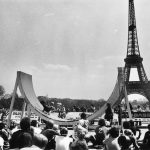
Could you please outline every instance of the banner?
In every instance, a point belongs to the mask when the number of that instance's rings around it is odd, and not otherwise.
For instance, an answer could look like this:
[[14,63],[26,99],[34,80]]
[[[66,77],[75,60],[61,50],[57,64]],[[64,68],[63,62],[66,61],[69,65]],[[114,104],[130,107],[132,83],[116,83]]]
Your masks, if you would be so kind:
[[[150,112],[132,112],[132,117],[135,118],[150,118]],[[128,118],[128,112],[123,112],[122,114],[122,118]]]
[[[20,111],[13,111],[11,116],[11,120],[16,121],[14,122],[19,123],[20,121],[21,116],[22,112]],[[34,113],[32,111],[30,118],[32,120],[39,120],[39,116],[38,116]],[[25,116],[28,116],[28,114],[29,113],[25,112]]]

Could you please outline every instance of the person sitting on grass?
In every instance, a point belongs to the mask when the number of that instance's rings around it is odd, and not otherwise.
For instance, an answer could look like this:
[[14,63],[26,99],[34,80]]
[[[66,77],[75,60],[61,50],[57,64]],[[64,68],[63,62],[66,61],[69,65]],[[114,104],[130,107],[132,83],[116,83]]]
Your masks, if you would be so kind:
[[142,146],[144,150],[149,150],[150,148],[150,124],[148,124],[147,129],[148,127],[148,131],[145,133],[143,141]]
[[9,149],[9,138],[10,134],[9,133],[8,128],[5,123],[1,122],[0,125],[0,137],[2,137],[4,141],[3,147],[5,150]]
[[119,150],[131,150],[129,142],[130,144],[130,142],[126,137],[126,136],[122,134],[123,135],[120,135],[118,139],[118,143],[121,149]]
[[33,140],[33,144],[31,148],[29,149],[34,150],[44,150],[48,142],[48,140],[44,135],[40,134],[34,134]]
[[89,124],[89,122],[86,118],[86,113],[82,112],[84,113],[81,113],[80,117],[81,115],[81,119],[79,120],[79,124],[83,127],[88,130]]
[[69,146],[72,141],[73,143],[73,139],[67,136],[68,134],[68,129],[66,127],[62,127],[60,130],[60,137],[59,135],[55,137],[56,145],[56,149],[54,150],[69,150]]
[[45,150],[55,150],[56,146],[55,136],[60,134],[56,131],[52,129],[47,129],[43,131],[42,130],[42,134],[47,137],[48,141],[47,146],[46,144]]
[[105,147],[106,150],[120,150],[120,148],[118,143],[117,138],[119,135],[119,129],[116,127],[112,127],[108,132],[109,137],[104,141]]
[[95,130],[95,134],[93,137],[92,135],[88,138],[86,138],[87,143],[90,142],[92,142],[93,146],[93,147],[97,147],[97,145],[103,145],[103,142],[107,136],[107,133],[109,129],[106,127],[105,119],[101,119],[103,118],[99,119],[98,124],[98,125]]
[[18,148],[21,150],[26,150],[30,149],[33,143],[33,136],[28,132],[23,132],[19,135],[18,140],[18,146],[19,144]]
[[78,138],[78,132],[79,130],[83,130],[85,133],[86,136],[88,132],[88,130],[87,129],[83,127],[79,124],[76,124],[73,128],[74,132],[73,135],[69,136],[72,138],[73,138],[73,140],[79,139]]
[[[137,140],[139,139],[141,135],[141,131],[138,127],[134,125],[134,121],[132,120],[129,121],[130,125],[130,128]],[[138,131],[138,136],[136,138],[137,133]]]
[[77,135],[78,139],[77,139],[73,142],[70,144],[70,150],[88,150],[88,146],[85,139],[86,132],[85,131],[81,129],[82,130],[78,130]]
[[133,147],[134,149],[139,150],[139,146],[137,142],[137,140],[134,135],[130,128],[130,122],[129,121],[125,121],[124,123],[123,121],[123,129],[124,127],[123,131],[123,135],[127,137],[126,138],[128,141],[129,147]]
[[40,134],[42,130],[41,130],[39,126],[38,128],[38,121],[36,120],[32,120],[31,123],[32,128],[34,133],[39,134]]
[[31,122],[29,117],[25,117],[23,118],[22,119],[20,123],[20,127],[21,129],[13,133],[12,136],[9,141],[10,147],[10,149],[18,148],[19,146],[19,141],[18,143],[19,139],[19,135],[25,132],[29,133],[33,138],[33,132],[31,130]]

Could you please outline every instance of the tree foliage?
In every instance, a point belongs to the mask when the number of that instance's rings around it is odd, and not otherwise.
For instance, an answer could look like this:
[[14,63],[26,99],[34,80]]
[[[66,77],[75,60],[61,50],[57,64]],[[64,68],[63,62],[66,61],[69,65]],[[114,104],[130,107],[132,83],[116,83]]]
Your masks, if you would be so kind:
[[74,106],[81,107],[79,108],[83,107],[86,107],[87,109],[91,107],[91,105],[95,106],[96,110],[97,110],[105,104],[107,102],[103,99],[98,100],[94,100],[78,99],[62,98],[49,98],[44,96],[40,96],[38,97],[39,101],[44,101],[45,103],[50,105],[52,101],[53,103],[54,101],[54,107],[57,107],[57,103],[62,103],[65,107],[65,108],[70,110],[71,111]]
[[0,96],[3,96],[5,94],[5,90],[3,86],[1,84],[0,87]]
[[[57,103],[62,103],[65,107],[65,108],[70,110],[71,111],[74,106],[79,106],[80,108],[84,106],[84,107],[89,108],[90,108],[91,105],[94,105],[97,110],[103,105],[107,102],[106,101],[102,99],[98,100],[92,100],[78,99],[62,98],[63,99],[57,98],[49,98],[45,96],[40,96],[38,97],[39,101],[44,101],[46,104],[51,105],[51,102],[54,102],[54,107],[57,107]],[[9,109],[10,107],[11,102],[12,98],[13,97],[11,97],[7,99],[4,98],[6,97],[2,97],[0,101],[0,109],[5,108],[5,109]],[[13,109],[16,110],[22,110],[22,106],[23,106],[24,99],[20,97],[17,94],[15,100],[15,101]]]
[[[16,96],[14,105],[13,109],[16,110],[22,110],[23,102],[24,102],[23,98],[18,97]],[[9,109],[10,107],[11,102],[12,98],[7,99],[3,98],[0,100],[0,109],[5,108],[5,109]]]

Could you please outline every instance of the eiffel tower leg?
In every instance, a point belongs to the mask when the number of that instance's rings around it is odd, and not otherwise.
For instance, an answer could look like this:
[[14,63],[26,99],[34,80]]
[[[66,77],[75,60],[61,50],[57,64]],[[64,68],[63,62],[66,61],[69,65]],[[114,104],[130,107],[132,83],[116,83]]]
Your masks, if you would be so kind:
[[130,68],[127,64],[125,67],[124,76],[124,78],[125,82],[129,81],[130,73]]
[[126,89],[126,87],[124,88],[125,96],[125,100],[127,107],[129,118],[131,120],[132,120],[132,116],[129,104],[128,97]]
[[140,81],[144,82],[148,82],[148,81],[144,68],[142,63],[140,63],[137,65],[137,69]]
[[144,95],[148,100],[150,103],[150,81],[148,81],[148,83],[144,85],[143,89],[144,87]]

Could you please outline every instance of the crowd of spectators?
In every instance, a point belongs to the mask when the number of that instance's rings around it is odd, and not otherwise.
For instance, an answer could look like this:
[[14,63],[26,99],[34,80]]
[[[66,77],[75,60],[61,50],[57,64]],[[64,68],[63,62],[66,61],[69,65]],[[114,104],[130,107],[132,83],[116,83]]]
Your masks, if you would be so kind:
[[75,124],[73,128],[74,130],[73,134],[68,134],[68,129],[65,127],[60,127],[53,122],[52,120],[46,121],[43,127],[39,126],[36,120],[31,120],[27,117],[22,118],[18,127],[13,121],[9,127],[3,122],[0,123],[0,150],[9,150],[7,149],[14,150],[86,150],[94,148],[100,150],[100,149],[107,150],[149,150],[150,144],[150,125],[148,125],[148,131],[146,132],[143,140],[139,142],[139,138],[141,134],[140,130],[134,127],[134,121],[124,121],[121,129],[120,126],[111,124],[110,126],[106,126],[106,120],[102,118],[99,119],[98,124],[96,128],[94,133],[92,134],[88,131],[89,127],[89,122],[86,118],[86,114],[83,112],[80,119],[77,124]]

